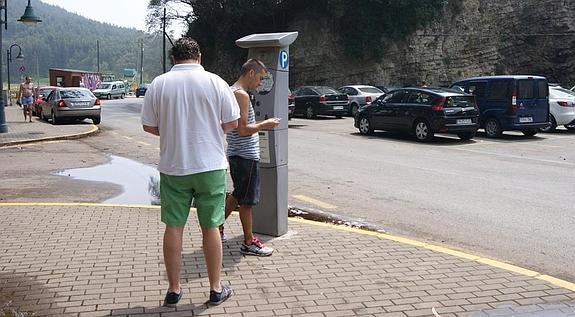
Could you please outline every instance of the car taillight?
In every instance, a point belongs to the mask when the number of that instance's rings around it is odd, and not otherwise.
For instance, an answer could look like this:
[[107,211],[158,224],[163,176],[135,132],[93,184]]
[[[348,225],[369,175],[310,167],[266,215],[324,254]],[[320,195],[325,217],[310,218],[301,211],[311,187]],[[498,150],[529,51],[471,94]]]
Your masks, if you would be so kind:
[[295,99],[294,95],[290,93],[289,95],[288,93],[288,100],[294,100]]
[[62,100],[60,100],[57,104],[58,107],[66,107],[66,105],[64,101]]
[[575,107],[575,102],[562,101],[558,101],[556,102],[560,105],[558,106],[565,107]]
[[372,101],[372,97],[370,96],[366,96],[365,101],[367,103],[371,103]]
[[511,106],[511,110],[513,113],[518,109],[517,102],[517,92],[515,88],[514,88],[512,92]]
[[101,103],[99,98],[96,98],[95,104],[96,106],[100,106],[101,104]]
[[439,111],[443,110],[443,106],[446,100],[446,98],[444,97],[442,97],[430,108],[434,111]]
[[319,99],[319,102],[322,103],[326,103],[327,100],[325,95],[321,95]]

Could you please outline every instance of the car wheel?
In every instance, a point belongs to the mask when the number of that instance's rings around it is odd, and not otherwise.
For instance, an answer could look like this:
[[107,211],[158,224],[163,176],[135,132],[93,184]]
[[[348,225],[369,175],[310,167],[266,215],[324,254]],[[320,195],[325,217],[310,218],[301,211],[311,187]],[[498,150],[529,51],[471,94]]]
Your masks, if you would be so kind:
[[575,125],[565,125],[564,127],[569,131],[575,131]]
[[108,100],[111,100],[112,99],[112,95],[110,94],[108,94],[107,97]]
[[344,116],[340,115],[336,115],[335,117],[336,119],[340,119]]
[[549,117],[550,121],[550,125],[544,128],[543,128],[538,129],[542,132],[555,132],[556,128],[557,128],[557,124],[555,119],[551,113]]
[[94,125],[96,125],[100,124],[101,120],[101,116],[96,116],[98,117],[93,117],[92,120]]
[[355,117],[356,114],[359,109],[358,105],[354,103],[354,104],[351,105],[350,110],[350,115],[353,117]]
[[369,118],[365,117],[367,116],[362,116],[359,120],[358,128],[360,133],[364,135],[369,135],[373,133],[373,128],[371,125]]
[[59,121],[56,116],[54,111],[52,111],[51,114],[51,122],[54,126],[55,125],[59,124]]
[[125,97],[125,95],[123,92],[120,97],[122,99],[126,98]]
[[305,115],[307,119],[315,119],[317,116],[314,110],[312,105],[308,105],[306,109],[306,111]]
[[471,140],[476,134],[476,132],[461,132],[456,135],[462,140]]
[[136,98],[139,98],[139,96],[140,95],[136,94]]
[[522,130],[522,133],[526,136],[527,136],[531,137],[536,135],[539,131],[538,129],[528,129],[526,130]]
[[502,133],[501,126],[498,120],[494,118],[490,118],[486,120],[484,127],[485,132],[487,137],[492,138],[497,138],[501,137]]
[[429,126],[429,124],[424,120],[419,120],[417,121],[416,121],[413,127],[413,132],[417,140],[423,142],[427,142],[433,139],[434,135],[434,133]]

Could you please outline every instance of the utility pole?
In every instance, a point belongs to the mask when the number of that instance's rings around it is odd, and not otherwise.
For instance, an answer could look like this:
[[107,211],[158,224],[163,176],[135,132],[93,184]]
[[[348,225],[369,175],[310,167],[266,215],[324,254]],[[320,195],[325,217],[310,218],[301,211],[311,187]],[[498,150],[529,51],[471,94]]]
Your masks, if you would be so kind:
[[144,60],[144,42],[142,37],[141,42],[141,49],[140,66],[140,85],[144,84],[143,83],[143,79],[144,65],[143,66]]
[[163,73],[167,72],[166,71],[166,8],[164,8],[163,13],[163,54],[162,53],[163,59],[162,63],[163,65]]
[[100,49],[99,40],[97,40],[97,71],[99,74],[100,70]]

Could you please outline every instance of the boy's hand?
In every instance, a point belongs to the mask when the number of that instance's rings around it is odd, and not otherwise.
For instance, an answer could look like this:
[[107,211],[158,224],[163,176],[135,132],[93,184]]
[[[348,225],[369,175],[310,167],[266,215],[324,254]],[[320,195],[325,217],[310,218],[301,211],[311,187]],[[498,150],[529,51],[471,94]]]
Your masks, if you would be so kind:
[[268,130],[274,129],[280,123],[280,119],[275,117],[266,120],[262,122],[262,128]]

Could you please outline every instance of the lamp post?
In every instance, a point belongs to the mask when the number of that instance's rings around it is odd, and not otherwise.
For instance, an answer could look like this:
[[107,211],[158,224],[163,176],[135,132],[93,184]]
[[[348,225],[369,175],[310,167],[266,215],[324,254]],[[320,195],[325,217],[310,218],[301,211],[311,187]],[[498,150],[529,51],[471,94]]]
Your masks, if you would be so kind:
[[8,87],[7,98],[8,104],[11,104],[11,97],[10,70],[10,64],[12,60],[12,48],[17,46],[18,50],[18,54],[16,58],[18,60],[23,60],[24,58],[23,54],[22,53],[22,49],[19,45],[15,43],[11,45],[7,51],[7,66],[6,64],[7,70],[7,81]]
[[[1,92],[3,91],[3,85],[2,72],[0,71],[0,133],[8,133],[8,128],[6,123],[5,110],[5,103],[3,95]],[[4,24],[4,29],[7,29],[7,6],[8,0],[0,0],[0,70],[1,68],[2,60],[1,55],[3,51],[2,48],[2,24]],[[24,13],[18,21],[22,22],[27,25],[34,25],[42,20],[35,16],[34,11],[30,3],[32,0],[28,0],[28,4],[26,8]],[[2,20],[2,10],[4,11],[4,16]]]

